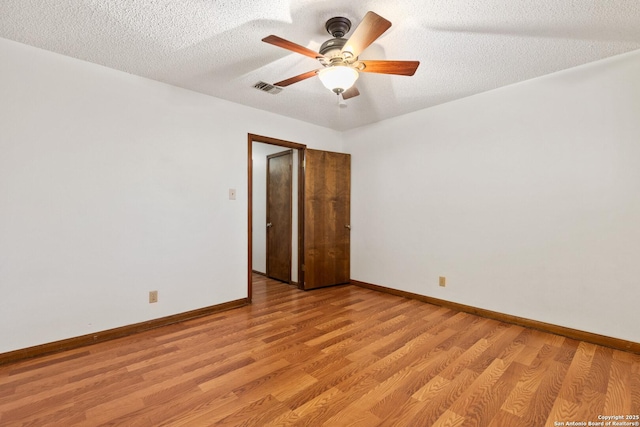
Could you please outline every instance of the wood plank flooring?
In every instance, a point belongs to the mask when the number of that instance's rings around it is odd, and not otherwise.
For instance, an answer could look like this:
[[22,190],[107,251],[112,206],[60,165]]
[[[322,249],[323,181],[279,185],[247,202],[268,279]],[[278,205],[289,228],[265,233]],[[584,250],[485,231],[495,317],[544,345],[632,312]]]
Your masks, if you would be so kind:
[[253,305],[92,346],[0,367],[0,426],[224,426],[353,426],[557,426],[575,422],[604,422],[598,416],[628,416],[631,424],[640,413],[640,355],[615,350],[353,286],[343,286],[304,292],[293,287],[255,275]]

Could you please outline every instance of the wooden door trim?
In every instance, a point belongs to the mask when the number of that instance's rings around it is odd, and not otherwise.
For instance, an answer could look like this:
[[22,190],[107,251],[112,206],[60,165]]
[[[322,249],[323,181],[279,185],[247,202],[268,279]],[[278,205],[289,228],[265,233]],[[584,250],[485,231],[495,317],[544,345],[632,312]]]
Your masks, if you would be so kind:
[[[248,268],[247,272],[248,294],[247,299],[250,304],[252,297],[252,239],[253,235],[252,230],[253,211],[252,200],[253,193],[252,182],[253,177],[252,158],[252,144],[256,142],[280,146],[298,150],[300,161],[298,167],[300,177],[304,177],[303,168],[304,151],[307,145],[293,142],[265,136],[248,133],[248,140],[248,221],[247,225],[248,233]],[[298,237],[299,241],[298,250],[298,283],[303,283],[304,277],[304,272],[302,269],[303,251],[303,245],[301,244],[302,232],[304,224],[304,212],[300,207],[304,204],[300,202],[304,197],[304,182],[299,180],[298,185],[299,202],[298,203]]]

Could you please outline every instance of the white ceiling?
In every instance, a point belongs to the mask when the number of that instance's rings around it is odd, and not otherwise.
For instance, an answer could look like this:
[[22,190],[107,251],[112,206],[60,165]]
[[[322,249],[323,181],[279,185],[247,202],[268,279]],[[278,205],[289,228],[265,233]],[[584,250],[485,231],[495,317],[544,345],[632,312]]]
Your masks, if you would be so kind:
[[[0,37],[20,42],[242,104],[339,130],[349,129],[640,48],[640,0],[410,0],[345,2],[341,0],[3,0],[0,4]],[[273,83],[320,67],[316,60],[261,42],[266,35],[274,34],[317,51],[322,43],[331,37],[324,29],[325,20],[335,16],[345,16],[353,22],[352,31],[369,9],[393,22],[393,26],[361,55],[362,59],[418,60],[422,63],[413,77],[363,73],[357,83],[361,96],[347,100],[347,108],[339,108],[334,94],[323,87],[316,77],[289,86],[276,96],[252,88],[257,81]]]

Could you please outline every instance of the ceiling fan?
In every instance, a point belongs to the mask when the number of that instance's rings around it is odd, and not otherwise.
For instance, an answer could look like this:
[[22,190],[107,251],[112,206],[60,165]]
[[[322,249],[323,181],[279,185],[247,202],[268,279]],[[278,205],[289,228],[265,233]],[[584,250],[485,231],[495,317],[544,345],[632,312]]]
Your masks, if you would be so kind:
[[343,38],[351,28],[351,21],[343,17],[335,17],[328,20],[325,25],[326,31],[334,37],[323,43],[318,52],[312,50],[274,35],[267,36],[262,41],[318,60],[324,68],[311,71],[274,83],[275,86],[284,87],[318,75],[323,85],[338,95],[342,95],[343,99],[347,99],[360,95],[359,91],[354,85],[361,72],[413,76],[419,65],[419,61],[363,60],[359,60],[358,56],[391,26],[391,22],[369,10],[348,40]]

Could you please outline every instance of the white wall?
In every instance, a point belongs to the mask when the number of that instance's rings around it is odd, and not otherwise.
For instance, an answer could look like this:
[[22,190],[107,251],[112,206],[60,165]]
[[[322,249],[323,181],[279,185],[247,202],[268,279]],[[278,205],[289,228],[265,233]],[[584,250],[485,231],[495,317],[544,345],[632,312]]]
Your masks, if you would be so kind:
[[[247,297],[247,132],[303,143],[313,148],[341,151],[341,134],[330,130],[228,102],[5,40],[0,38],[0,272],[0,353],[135,323]],[[148,304],[148,291],[159,290],[159,303]],[[237,201],[228,201],[228,188],[237,189]]]
[[[346,152],[352,153],[352,275],[353,279],[600,334],[640,342],[638,302],[640,298],[640,132],[640,50],[631,53],[350,131],[344,134]],[[447,276],[447,288],[438,288],[438,276]]]
[[[267,243],[266,222],[266,215],[267,199],[266,195],[267,185],[267,156],[273,154],[287,150],[286,147],[254,142],[252,149],[253,167],[253,182],[252,191],[253,195],[252,218],[253,227],[252,234],[252,269],[266,275],[266,249]],[[292,238],[291,281],[298,282],[298,163],[298,150],[294,149],[292,159]]]
[[[361,128],[343,134],[1,39],[0,40],[0,274],[0,353],[130,324],[247,297],[247,132],[303,143],[312,148],[342,151],[342,140],[352,157],[352,278],[515,315],[640,342],[637,313],[640,241],[640,51]],[[147,304],[148,290],[159,290],[159,304]],[[437,287],[437,276],[448,276],[448,288]],[[228,201],[228,188],[237,188],[237,201]]]

